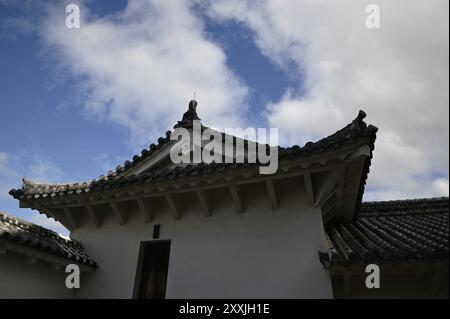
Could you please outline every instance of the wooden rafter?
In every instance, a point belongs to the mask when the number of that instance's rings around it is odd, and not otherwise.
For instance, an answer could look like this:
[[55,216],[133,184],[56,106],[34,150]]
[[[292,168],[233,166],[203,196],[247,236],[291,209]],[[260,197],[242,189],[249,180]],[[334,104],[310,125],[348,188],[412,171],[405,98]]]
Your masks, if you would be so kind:
[[95,225],[97,228],[102,226],[102,221],[98,213],[94,211],[93,207],[90,205],[86,205],[85,208],[86,211],[89,216],[93,221]]
[[121,210],[116,202],[112,201],[111,200],[110,205],[112,208],[120,225],[124,225],[126,224],[126,220],[125,215]]
[[315,206],[319,207],[323,205],[328,198],[330,194],[333,190],[337,180],[339,174],[338,170],[330,172],[328,175],[324,184],[319,190],[315,201]]
[[265,182],[266,187],[270,203],[272,209],[274,210],[278,208],[278,200],[274,184],[274,181],[271,179],[267,179]]
[[304,174],[305,191],[307,195],[308,201],[310,204],[314,204],[315,203],[314,190],[311,175],[312,174],[308,172]]
[[153,205],[153,199],[151,198],[145,198],[147,199],[141,198],[136,199],[139,209],[143,215],[145,220],[145,222],[150,223],[153,219],[153,215],[152,211]]
[[173,195],[169,194],[167,194],[166,193],[165,198],[169,207],[169,209],[171,213],[175,219],[180,219],[181,217],[180,211],[179,210],[175,202]]
[[78,219],[70,212],[69,208],[65,207],[63,208],[62,208],[64,215],[65,219],[69,225],[67,226],[71,229],[69,230],[73,230],[79,227]]
[[210,197],[210,191],[205,191],[201,189],[197,189],[196,192],[198,198],[204,212],[204,215],[207,217],[211,216]]
[[233,203],[235,207],[237,213],[242,213],[243,211],[242,197],[240,194],[241,192],[235,184],[231,184],[229,187],[230,192]]

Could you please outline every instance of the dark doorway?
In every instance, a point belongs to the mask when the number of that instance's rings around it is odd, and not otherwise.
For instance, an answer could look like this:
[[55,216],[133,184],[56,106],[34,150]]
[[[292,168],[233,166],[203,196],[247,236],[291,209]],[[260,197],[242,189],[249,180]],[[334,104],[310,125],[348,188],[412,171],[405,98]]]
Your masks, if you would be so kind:
[[165,298],[168,269],[170,246],[170,241],[159,241],[157,242],[146,242],[141,244],[140,257],[139,264],[140,262],[140,275],[138,295],[138,299],[163,299]]

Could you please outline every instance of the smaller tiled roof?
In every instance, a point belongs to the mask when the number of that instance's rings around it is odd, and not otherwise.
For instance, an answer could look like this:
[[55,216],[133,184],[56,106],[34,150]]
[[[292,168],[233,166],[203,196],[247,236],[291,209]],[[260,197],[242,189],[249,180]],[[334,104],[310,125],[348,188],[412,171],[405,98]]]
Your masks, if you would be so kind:
[[362,203],[358,218],[352,221],[343,223],[333,222],[325,227],[329,248],[328,252],[319,253],[321,262],[327,267],[335,265],[348,265],[362,263],[366,264],[371,263],[383,264],[387,262],[394,263],[404,261],[408,262],[421,261],[428,262],[440,260],[448,261],[449,253],[449,197],[435,198]]
[[0,240],[4,240],[25,246],[49,254],[92,267],[96,267],[97,266],[96,262],[85,253],[80,243],[76,241],[65,238],[55,232],[45,228],[12,216],[0,211]]

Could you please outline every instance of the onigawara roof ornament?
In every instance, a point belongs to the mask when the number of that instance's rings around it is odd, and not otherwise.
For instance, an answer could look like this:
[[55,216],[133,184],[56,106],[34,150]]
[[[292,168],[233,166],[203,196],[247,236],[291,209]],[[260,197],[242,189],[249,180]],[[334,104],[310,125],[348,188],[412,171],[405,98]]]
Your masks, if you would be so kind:
[[352,122],[351,130],[354,131],[358,131],[358,132],[367,128],[367,124],[363,121],[366,116],[367,116],[365,112],[362,110],[360,110],[357,116]]
[[181,127],[192,127],[194,119],[195,120],[201,120],[198,116],[196,110],[197,105],[197,101],[193,99],[189,103],[188,109],[183,115],[182,120],[177,123],[174,127],[174,128]]

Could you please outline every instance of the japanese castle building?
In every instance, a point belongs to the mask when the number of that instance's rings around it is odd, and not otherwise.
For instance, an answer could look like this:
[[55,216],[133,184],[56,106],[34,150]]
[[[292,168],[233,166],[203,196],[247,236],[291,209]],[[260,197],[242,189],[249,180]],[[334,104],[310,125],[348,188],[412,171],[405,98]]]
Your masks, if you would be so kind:
[[[449,198],[437,198],[361,203],[374,149],[377,128],[364,122],[365,114],[361,110],[356,118],[339,131],[321,140],[287,148],[278,147],[278,171],[274,174],[260,174],[258,164],[244,163],[220,163],[174,164],[170,158],[170,151],[175,143],[169,131],[154,144],[106,175],[92,181],[67,184],[45,184],[24,179],[22,188],[9,191],[22,207],[34,209],[58,221],[71,231],[69,240],[51,231],[0,212],[0,297],[5,298],[342,298],[383,298],[448,297],[449,217]],[[67,264],[78,264],[82,273],[79,289],[68,289],[65,284]],[[185,128],[192,132],[193,121],[198,120],[195,101],[190,101],[188,110],[173,129]],[[379,267],[380,288],[366,287],[366,265],[374,264]],[[247,158],[250,141],[243,140]],[[232,137],[235,147],[241,139]],[[205,147],[202,141],[196,147]]]

